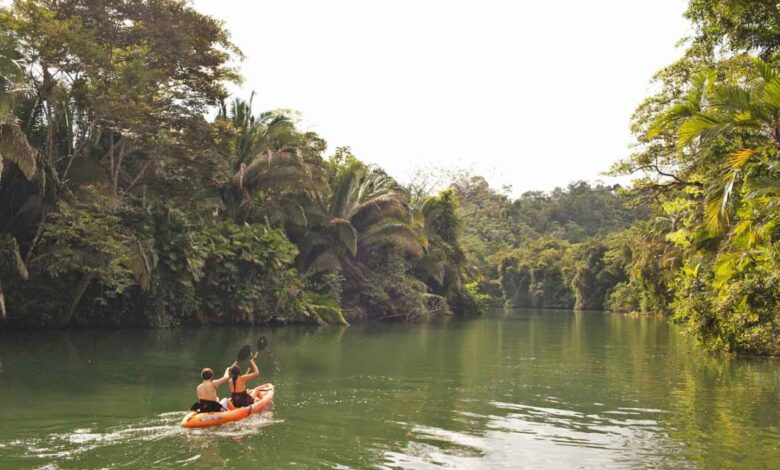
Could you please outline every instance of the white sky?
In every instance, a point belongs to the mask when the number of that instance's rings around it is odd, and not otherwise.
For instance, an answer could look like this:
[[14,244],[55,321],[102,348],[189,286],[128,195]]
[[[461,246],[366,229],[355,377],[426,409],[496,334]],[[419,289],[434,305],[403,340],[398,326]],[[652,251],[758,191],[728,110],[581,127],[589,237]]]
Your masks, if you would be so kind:
[[515,194],[534,189],[548,190],[579,179],[608,180],[599,174],[630,151],[630,116],[637,105],[651,92],[650,76],[683,54],[674,44],[690,32],[689,24],[682,18],[686,0],[435,1],[295,0],[193,0],[197,9],[223,20],[247,58],[240,66],[246,82],[238,93],[245,97],[257,90],[256,109],[291,108],[302,112],[304,127],[320,133],[331,147],[350,146],[362,160],[378,164],[404,183],[417,170],[424,167],[467,169],[486,177],[495,188],[511,184]]

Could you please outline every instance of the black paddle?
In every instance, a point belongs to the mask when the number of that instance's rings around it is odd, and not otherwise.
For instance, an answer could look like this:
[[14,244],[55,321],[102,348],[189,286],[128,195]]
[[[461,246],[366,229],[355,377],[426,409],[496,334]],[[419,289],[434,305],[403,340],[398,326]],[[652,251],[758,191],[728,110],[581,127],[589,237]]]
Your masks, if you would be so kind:
[[[264,337],[266,336],[262,336],[258,338],[256,345],[256,350],[254,354],[252,355],[252,359],[256,358],[259,355],[260,351],[264,350],[267,345],[267,339]],[[251,367],[249,367],[246,372],[247,374],[251,371]]]
[[251,351],[251,347],[248,345],[244,345],[239,351],[237,355],[237,361],[241,361],[245,360],[249,358]]

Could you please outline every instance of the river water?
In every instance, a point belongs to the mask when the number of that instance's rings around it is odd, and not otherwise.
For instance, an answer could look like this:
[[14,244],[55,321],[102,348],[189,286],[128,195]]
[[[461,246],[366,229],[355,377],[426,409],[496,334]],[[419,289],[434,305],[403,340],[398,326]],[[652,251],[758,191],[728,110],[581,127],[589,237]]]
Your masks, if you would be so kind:
[[[151,331],[131,330],[2,333],[0,337],[0,468],[274,468],[440,468],[778,468],[780,464],[780,360],[712,356],[697,349],[693,341],[662,319],[589,312],[513,310],[495,311],[475,321],[449,320],[420,325],[357,325],[350,327],[224,328]],[[252,343],[259,334],[267,335],[271,349],[259,359],[263,381],[274,382],[278,391],[273,406],[260,415],[215,429],[185,430],[178,423],[193,400],[200,369],[206,365],[222,372],[243,343]]]

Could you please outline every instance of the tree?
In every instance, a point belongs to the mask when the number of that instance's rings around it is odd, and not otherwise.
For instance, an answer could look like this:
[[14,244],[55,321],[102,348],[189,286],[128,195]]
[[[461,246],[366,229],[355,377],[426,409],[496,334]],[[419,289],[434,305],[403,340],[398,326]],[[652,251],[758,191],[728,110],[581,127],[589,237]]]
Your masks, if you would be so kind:
[[334,270],[343,272],[354,279],[362,279],[367,272],[365,261],[370,255],[373,248],[389,244],[403,251],[418,255],[422,252],[423,241],[410,225],[409,214],[399,187],[395,181],[376,168],[369,167],[353,159],[336,169],[332,177],[332,188],[330,192],[317,200],[317,208],[312,212],[310,232],[305,235],[299,244],[301,251],[301,262],[305,272],[316,272],[320,270]]

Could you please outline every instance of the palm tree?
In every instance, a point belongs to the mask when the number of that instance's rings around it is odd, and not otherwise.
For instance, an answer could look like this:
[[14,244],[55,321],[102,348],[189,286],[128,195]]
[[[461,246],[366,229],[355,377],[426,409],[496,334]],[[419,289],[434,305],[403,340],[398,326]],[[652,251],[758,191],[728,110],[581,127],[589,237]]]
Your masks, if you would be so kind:
[[297,131],[291,112],[286,110],[265,111],[256,116],[251,113],[255,94],[253,92],[248,101],[234,99],[229,108],[224,103],[217,118],[229,124],[234,133],[230,143],[234,158],[232,183],[227,193],[234,219],[241,222],[264,222],[269,225],[287,228],[291,226],[305,227],[308,223],[305,207],[308,201],[327,187],[326,171],[320,154],[325,148],[325,142],[314,133]]
[[237,98],[233,100],[229,108],[224,103],[219,110],[218,119],[229,123],[235,133],[231,143],[234,156],[233,171],[238,171],[241,165],[249,165],[254,158],[269,150],[275,151],[285,147],[295,146],[299,142],[297,129],[292,118],[293,113],[288,110],[275,110],[262,112],[258,115],[253,114],[253,104],[255,95],[253,91],[248,101]]
[[2,176],[5,160],[16,165],[28,180],[32,178],[36,167],[36,153],[29,143],[26,136],[18,124],[13,112],[14,98],[22,93],[21,85],[23,78],[21,70],[12,57],[16,55],[11,46],[0,44],[0,174]]
[[369,271],[365,264],[373,248],[390,245],[414,256],[420,256],[427,243],[423,235],[414,229],[402,191],[394,180],[375,167],[368,167],[358,162],[349,162],[335,177],[331,192],[318,198],[310,216],[310,230],[298,241],[301,264],[306,273],[315,273],[321,271],[340,271],[355,279],[363,279]]
[[327,189],[327,175],[321,159],[316,155],[307,158],[303,152],[296,148],[287,148],[274,152],[268,150],[259,155],[247,166],[242,164],[232,179],[232,191],[238,204],[236,218],[243,222],[264,222],[270,225],[289,229],[290,225],[305,227],[308,221],[306,207],[318,194]]
[[[0,115],[0,175],[4,169],[4,161],[15,164],[28,180],[32,178],[36,168],[36,152],[29,144],[26,136],[19,126],[17,122],[12,118]],[[3,106],[2,101],[4,97],[0,96],[0,110]]]
[[737,150],[727,153],[719,168],[719,174],[715,176],[707,189],[706,219],[708,227],[715,232],[720,232],[726,218],[729,201],[736,187],[755,179],[771,176],[777,177],[777,164],[780,157],[780,72],[760,59],[754,59],[759,76],[743,85],[717,85],[715,73],[703,74],[693,80],[689,92],[653,123],[650,135],[657,135],[671,129],[677,134],[680,151],[701,154],[705,151],[724,147],[718,140],[727,136],[729,144],[736,144]]
[[[14,96],[19,94],[19,82],[21,82],[21,70],[12,58],[14,52],[12,48],[5,44],[0,47],[0,188],[2,184],[5,166],[4,161],[15,165],[21,172],[27,180],[31,180],[36,170],[37,154],[28,141],[27,137],[19,125],[13,113]],[[0,262],[8,260],[14,265],[21,278],[26,280],[28,276],[27,267],[20,253],[18,241],[10,234],[0,234]],[[4,319],[7,315],[4,292],[0,283],[0,317]]]
[[421,227],[427,241],[427,246],[424,254],[415,261],[415,267],[419,277],[428,285],[434,293],[445,296],[462,289],[466,257],[458,242],[460,226],[460,220],[456,214],[457,206],[456,198],[453,189],[442,191],[439,195],[418,198],[414,206],[417,220]]

